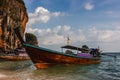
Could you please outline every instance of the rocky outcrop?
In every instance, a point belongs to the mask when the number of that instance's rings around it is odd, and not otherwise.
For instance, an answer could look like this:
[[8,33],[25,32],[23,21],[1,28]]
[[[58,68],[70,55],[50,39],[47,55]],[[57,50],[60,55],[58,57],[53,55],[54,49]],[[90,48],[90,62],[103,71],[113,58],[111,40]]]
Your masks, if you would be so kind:
[[30,33],[26,33],[25,35],[25,39],[26,43],[36,46],[38,46],[38,42],[37,38],[34,34]]
[[26,10],[25,5],[23,1],[24,0],[0,0],[0,49],[5,49],[3,50],[10,49],[14,49],[19,47],[20,46],[20,42],[19,41],[14,33],[13,28],[19,26],[21,30],[21,33],[22,37],[25,30],[26,24],[28,20],[28,16]]

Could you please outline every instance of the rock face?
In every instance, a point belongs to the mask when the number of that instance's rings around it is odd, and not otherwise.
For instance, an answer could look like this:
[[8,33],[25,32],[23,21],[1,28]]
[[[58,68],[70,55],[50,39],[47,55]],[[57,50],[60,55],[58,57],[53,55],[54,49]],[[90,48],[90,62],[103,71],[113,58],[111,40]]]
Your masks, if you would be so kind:
[[22,37],[25,30],[26,24],[28,20],[28,16],[26,10],[25,5],[23,1],[24,0],[0,0],[0,50],[13,49],[17,48],[21,45],[15,34],[13,30],[13,28],[18,26],[19,28],[20,26],[21,32]]

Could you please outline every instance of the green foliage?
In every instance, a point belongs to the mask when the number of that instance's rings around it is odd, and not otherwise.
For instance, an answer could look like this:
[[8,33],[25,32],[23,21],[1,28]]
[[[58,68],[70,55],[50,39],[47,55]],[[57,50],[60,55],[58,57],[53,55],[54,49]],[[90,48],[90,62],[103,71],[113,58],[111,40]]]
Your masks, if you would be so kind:
[[22,0],[19,0],[17,1],[21,3],[24,4],[24,1]]
[[26,39],[26,43],[33,45],[38,46],[38,43],[37,38],[34,34],[30,33],[26,33],[25,36]]
[[89,47],[87,45],[83,45],[82,48],[82,50],[83,48],[82,53],[88,53],[89,51]]
[[88,49],[90,48],[86,45],[83,45],[82,48]]

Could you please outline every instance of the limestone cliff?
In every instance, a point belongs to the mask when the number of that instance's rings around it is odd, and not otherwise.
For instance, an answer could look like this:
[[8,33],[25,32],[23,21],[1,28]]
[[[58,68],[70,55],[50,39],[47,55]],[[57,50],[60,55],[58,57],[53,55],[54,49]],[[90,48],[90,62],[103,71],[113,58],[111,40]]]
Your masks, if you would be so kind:
[[0,0],[0,49],[5,49],[3,50],[10,49],[14,49],[18,47],[19,45],[20,47],[20,43],[19,41],[14,33],[13,28],[17,26],[19,26],[21,29],[21,33],[22,37],[25,30],[26,24],[28,20],[28,16],[26,10],[25,5],[23,1],[24,0]]

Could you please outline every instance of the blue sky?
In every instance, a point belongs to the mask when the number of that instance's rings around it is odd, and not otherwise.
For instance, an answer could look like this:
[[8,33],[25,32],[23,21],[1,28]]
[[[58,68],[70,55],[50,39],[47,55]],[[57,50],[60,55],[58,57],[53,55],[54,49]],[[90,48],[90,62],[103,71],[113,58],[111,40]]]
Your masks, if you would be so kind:
[[88,45],[90,47],[95,47],[100,46],[103,51],[107,51],[108,52],[113,51],[120,52],[120,14],[120,8],[119,3],[120,5],[120,0],[24,0],[27,10],[29,18],[29,20],[27,24],[26,32],[30,32],[35,34],[38,38],[39,42],[39,46],[41,46],[46,47],[51,49],[55,49],[59,50],[59,47],[66,44],[66,39],[69,34],[71,41],[71,45],[81,46],[84,44]]

